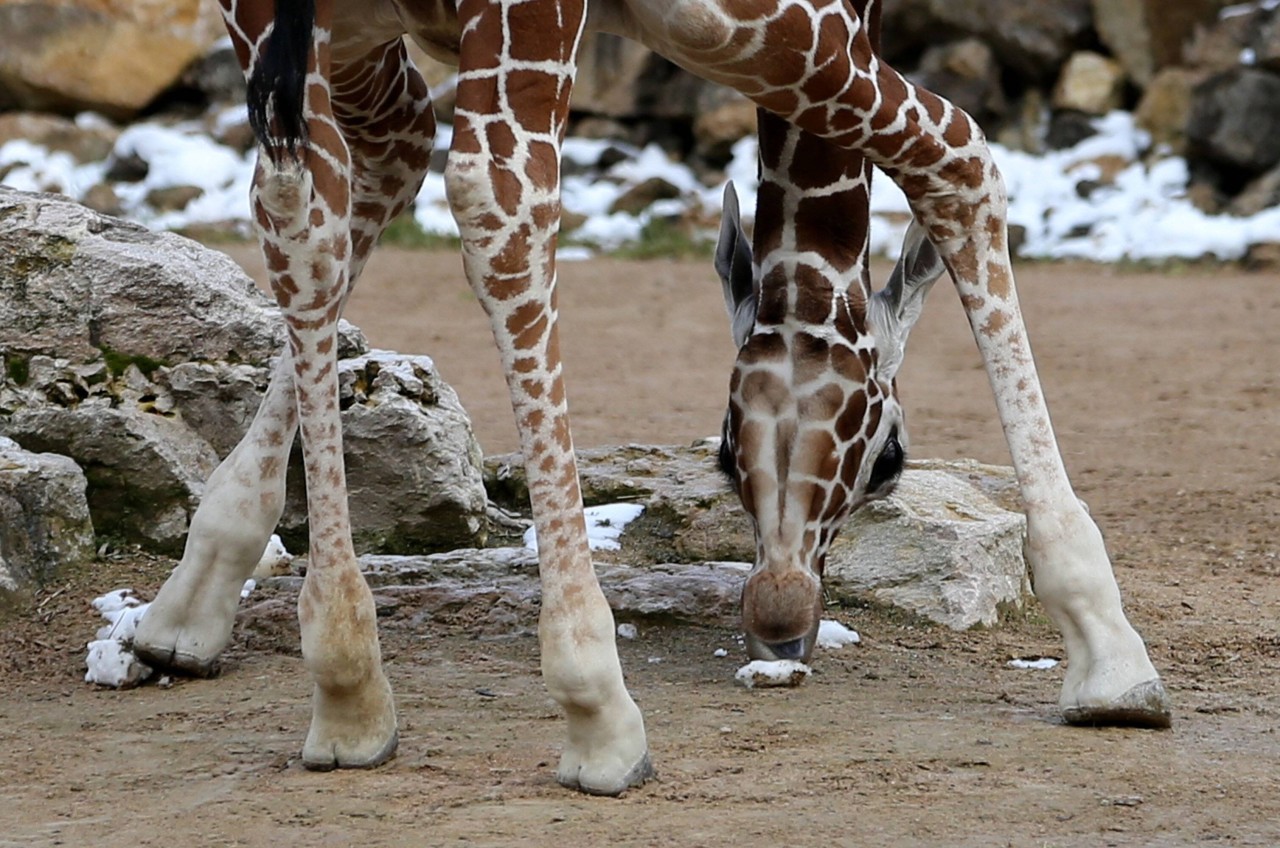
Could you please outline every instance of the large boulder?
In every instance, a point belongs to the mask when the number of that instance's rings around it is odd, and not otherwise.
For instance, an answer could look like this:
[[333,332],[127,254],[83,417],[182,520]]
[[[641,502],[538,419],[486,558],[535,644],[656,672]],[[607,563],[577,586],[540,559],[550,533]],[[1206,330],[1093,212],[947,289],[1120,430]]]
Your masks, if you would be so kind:
[[[54,197],[0,190],[0,430],[28,449],[69,455],[84,468],[89,484],[89,501],[98,531],[164,553],[178,552],[209,473],[240,439],[253,418],[286,335],[279,311],[227,257],[181,237],[151,232]],[[350,429],[346,458],[352,490],[352,513],[359,550],[420,551],[478,544],[484,539],[487,513],[477,444],[454,392],[437,377],[429,359],[370,354],[360,331],[341,322],[338,349],[344,425]],[[305,546],[305,497],[299,456],[284,524],[294,546]]]
[[1160,69],[1182,63],[1186,47],[1197,31],[1213,23],[1222,5],[1222,0],[1181,0],[1171,3],[1164,0],[1092,0],[1096,28],[1102,41],[1123,66],[1132,81],[1145,88]]
[[885,54],[892,61],[908,57],[932,45],[967,37],[977,38],[990,46],[1002,65],[1031,84],[1051,82],[1057,74],[1059,66],[1076,50],[1087,46],[1093,34],[1090,0],[1062,0],[1050,3],[1030,3],[1025,0],[901,0],[883,5],[883,41]]
[[996,625],[1004,613],[1020,611],[1031,590],[1023,549],[1026,521],[1019,509],[1016,484],[1010,469],[965,461],[952,462],[928,461],[911,464],[891,498],[873,503],[855,514],[829,551],[823,583],[833,597],[869,597],[957,629]]
[[217,465],[219,459],[210,446],[193,433],[180,419],[161,413],[143,403],[125,403],[115,407],[103,397],[66,408],[52,403],[19,409],[0,424],[6,434],[29,450],[56,453],[71,457],[83,470],[88,482],[88,501],[97,531],[105,535],[171,555],[181,552],[189,520],[204,490],[204,481]]
[[[346,469],[353,537],[357,553],[409,554],[482,545],[487,535],[487,499],[482,476],[482,455],[467,415],[453,389],[441,379],[430,357],[377,352],[338,361]],[[295,449],[290,466],[289,496],[280,528],[281,537],[295,549],[306,549],[306,505],[300,449]]]
[[225,33],[216,4],[197,0],[131,0],[125,4],[113,0],[0,0],[0,105],[0,109],[27,109],[67,113],[89,110],[120,118],[138,113],[178,79],[189,64],[204,54]]
[[21,193],[0,186],[0,351],[13,358],[43,354],[80,362],[103,359],[119,369],[133,362],[147,370],[186,361],[225,361],[264,364],[284,348],[284,328],[278,312],[233,261],[190,240],[102,215],[61,197]]
[[53,577],[60,566],[92,560],[95,549],[94,531],[85,494],[87,482],[84,475],[72,460],[63,456],[26,451],[10,439],[0,437],[0,593],[24,590],[45,583]]
[[1191,153],[1219,166],[1250,174],[1260,174],[1280,162],[1280,75],[1251,68],[1239,68],[1212,76],[1194,89],[1187,127],[1188,146]]

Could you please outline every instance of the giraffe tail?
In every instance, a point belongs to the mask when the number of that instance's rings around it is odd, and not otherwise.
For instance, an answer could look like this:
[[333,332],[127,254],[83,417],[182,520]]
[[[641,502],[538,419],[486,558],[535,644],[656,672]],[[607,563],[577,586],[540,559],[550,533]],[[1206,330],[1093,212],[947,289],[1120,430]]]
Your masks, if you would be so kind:
[[316,13],[315,0],[276,0],[273,27],[265,47],[260,53],[248,80],[247,101],[250,124],[262,148],[278,165],[284,152],[296,160],[299,147],[307,142],[307,127],[304,115],[304,105],[308,62],[313,41],[313,29]]

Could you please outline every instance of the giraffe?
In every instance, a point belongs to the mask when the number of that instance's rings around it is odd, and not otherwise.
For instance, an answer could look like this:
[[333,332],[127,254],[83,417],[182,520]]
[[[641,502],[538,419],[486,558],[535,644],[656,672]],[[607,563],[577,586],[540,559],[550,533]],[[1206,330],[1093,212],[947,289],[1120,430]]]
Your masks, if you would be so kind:
[[[1168,724],[1167,698],[1141,639],[1126,620],[1101,535],[1073,495],[1057,450],[1016,299],[1006,240],[1004,190],[980,130],[966,114],[908,82],[877,57],[872,38],[878,11],[868,0],[286,0],[219,0],[249,85],[250,116],[261,146],[250,198],[274,293],[285,316],[289,340],[248,434],[212,475],[180,562],[140,624],[134,650],[157,665],[208,675],[229,639],[237,593],[282,511],[285,460],[294,435],[301,431],[310,521],[309,569],[298,602],[304,663],[313,680],[313,711],[301,758],[310,769],[374,767],[393,755],[397,742],[395,703],[381,663],[371,594],[356,566],[347,512],[334,352],[336,322],[379,232],[415,195],[427,167],[434,126],[427,89],[407,58],[402,35],[459,66],[454,136],[445,176],[468,281],[487,312],[505,371],[528,475],[543,592],[539,636],[544,684],[565,713],[567,737],[556,775],[561,784],[592,793],[616,795],[652,775],[643,718],[622,680],[611,614],[592,571],[561,371],[555,280],[560,150],[582,33],[599,30],[636,39],[685,67],[746,94],[762,109],[763,176],[754,254],[742,234],[731,193],[717,256],[739,352],[733,373],[722,458],[757,529],[758,563],[744,590],[744,623],[753,656],[809,655],[824,550],[849,510],[888,491],[902,464],[906,436],[893,380],[909,328],[933,279],[945,268],[957,286],[987,368],[1029,516],[1027,552],[1041,601],[1064,634],[1070,665],[1059,704],[1069,722]],[[903,262],[884,291],[871,297],[865,268],[869,162],[905,189],[917,221]]]

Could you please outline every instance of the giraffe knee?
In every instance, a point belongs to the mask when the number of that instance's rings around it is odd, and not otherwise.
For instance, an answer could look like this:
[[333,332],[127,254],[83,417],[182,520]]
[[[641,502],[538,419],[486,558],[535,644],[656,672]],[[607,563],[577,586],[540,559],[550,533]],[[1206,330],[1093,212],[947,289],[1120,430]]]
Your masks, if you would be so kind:
[[260,155],[254,183],[254,199],[277,232],[290,230],[306,224],[312,196],[313,179],[311,173],[301,162],[286,158],[278,163],[272,161],[269,156]]
[[451,151],[443,176],[449,205],[464,242],[468,241],[470,236],[484,222],[491,219],[498,210],[493,184],[488,178],[488,169],[483,156],[469,155],[456,155]]

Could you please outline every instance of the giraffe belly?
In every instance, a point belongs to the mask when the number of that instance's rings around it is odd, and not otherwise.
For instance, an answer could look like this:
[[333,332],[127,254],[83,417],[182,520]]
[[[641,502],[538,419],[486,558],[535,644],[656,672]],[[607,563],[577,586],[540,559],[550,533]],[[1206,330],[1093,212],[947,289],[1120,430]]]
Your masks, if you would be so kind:
[[460,30],[455,0],[342,0],[335,9],[334,32],[334,45],[349,45],[358,52],[387,42],[406,34],[427,54],[438,61],[455,66],[458,62]]

